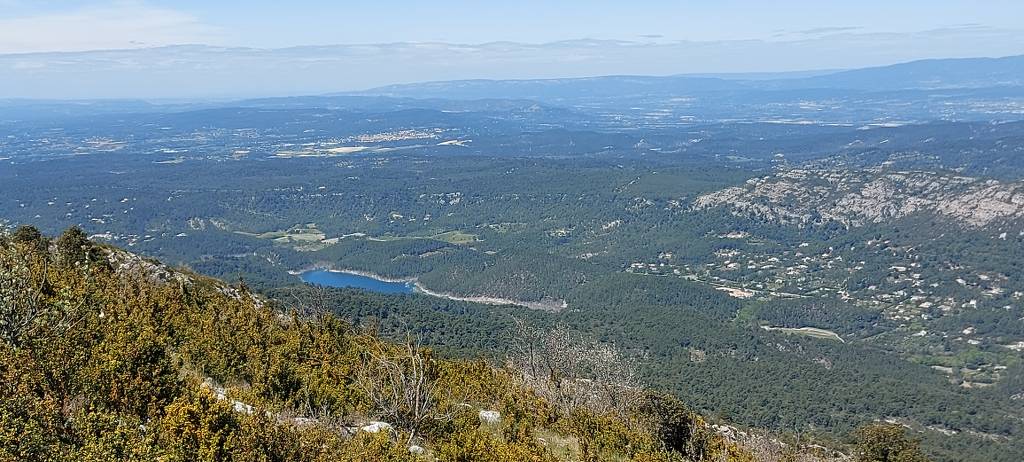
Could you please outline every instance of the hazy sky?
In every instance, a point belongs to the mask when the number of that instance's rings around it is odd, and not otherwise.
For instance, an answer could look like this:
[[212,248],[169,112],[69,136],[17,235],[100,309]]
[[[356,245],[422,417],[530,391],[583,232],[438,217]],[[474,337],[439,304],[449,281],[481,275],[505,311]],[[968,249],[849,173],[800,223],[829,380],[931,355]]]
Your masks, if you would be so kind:
[[[536,78],[620,74],[661,74],[776,71],[867,67],[928,58],[1024,55],[1024,0],[631,0],[407,1],[191,0],[0,0],[0,97],[136,97],[223,96],[311,93],[358,89],[392,83],[473,78]],[[210,45],[214,48],[153,48],[183,44]],[[121,50],[70,54],[48,52],[84,52],[98,50]]]
[[783,41],[838,34],[911,33],[969,25],[983,32],[998,29],[1024,29],[1024,2],[1017,0],[746,0],[608,1],[604,0],[422,1],[141,0],[133,1],[84,0],[0,0],[0,53],[102,49],[189,43],[269,48],[308,45],[421,41],[477,44],[495,41],[538,43],[585,38],[627,40],[674,40],[697,41],[750,40]]

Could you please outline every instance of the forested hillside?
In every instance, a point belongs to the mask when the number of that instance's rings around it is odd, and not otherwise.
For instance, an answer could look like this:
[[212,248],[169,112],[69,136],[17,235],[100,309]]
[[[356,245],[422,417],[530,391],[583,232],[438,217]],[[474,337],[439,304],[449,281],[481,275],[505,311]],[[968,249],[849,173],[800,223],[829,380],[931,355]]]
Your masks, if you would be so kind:
[[[842,455],[733,430],[721,432],[673,398],[648,392],[614,347],[559,329],[545,331],[522,325],[513,328],[516,348],[498,368],[481,361],[447,359],[419,346],[412,336],[402,343],[390,343],[327,312],[330,301],[314,290],[294,296],[295,304],[288,307],[250,292],[243,283],[233,285],[173,269],[115,248],[93,244],[75,227],[52,241],[28,226],[0,238],[0,461],[115,460],[151,461],[238,460],[293,461],[338,460],[540,461],[829,460]],[[925,460],[899,426],[877,425],[863,429],[856,451],[862,460]]]

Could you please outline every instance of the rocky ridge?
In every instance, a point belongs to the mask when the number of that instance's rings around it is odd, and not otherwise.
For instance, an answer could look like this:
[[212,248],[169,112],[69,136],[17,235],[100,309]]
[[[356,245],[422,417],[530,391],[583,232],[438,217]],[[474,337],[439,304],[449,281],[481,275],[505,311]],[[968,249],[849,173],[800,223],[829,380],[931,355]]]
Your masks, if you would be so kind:
[[873,223],[882,223],[920,213],[932,214],[964,228],[979,228],[1003,221],[1015,221],[1024,218],[1024,181],[1008,182],[933,172],[891,171],[880,169],[856,170],[827,170],[794,169],[748,180],[744,185],[727,188],[697,197],[692,204],[694,209],[701,210],[717,207],[728,207],[734,215],[754,217],[773,222],[802,226],[835,222],[848,227],[858,227]]

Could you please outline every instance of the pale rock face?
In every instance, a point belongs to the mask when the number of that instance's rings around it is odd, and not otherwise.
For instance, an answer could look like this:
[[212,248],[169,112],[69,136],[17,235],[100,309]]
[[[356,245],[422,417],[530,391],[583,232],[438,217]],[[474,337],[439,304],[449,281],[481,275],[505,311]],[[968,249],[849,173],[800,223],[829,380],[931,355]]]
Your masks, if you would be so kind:
[[163,264],[155,263],[140,256],[121,250],[109,250],[106,256],[111,265],[118,274],[139,274],[143,275],[152,282],[159,284],[164,284],[172,282],[183,283],[191,283],[186,276],[174,271]]
[[964,228],[980,228],[1001,220],[1018,220],[1024,218],[1024,182],[1004,182],[928,172],[882,172],[878,170],[847,171],[843,170],[807,170],[797,169],[749,180],[742,186],[732,187],[697,197],[692,208],[699,210],[724,206],[739,216],[749,216],[775,222],[800,226],[823,222],[836,222],[852,228],[901,218],[917,213],[930,213]]
[[[155,284],[175,284],[190,285],[194,283],[192,277],[179,271],[173,269],[161,263],[156,263],[140,256],[123,250],[105,250],[105,256],[114,270],[120,275],[141,275]],[[216,283],[216,289],[223,294],[238,300],[248,297],[259,309],[265,305],[265,298],[252,293],[245,293],[233,287],[228,286],[222,283]]]
[[412,454],[417,455],[421,455],[425,453],[427,451],[422,447],[417,445],[413,445],[408,448],[409,452]]

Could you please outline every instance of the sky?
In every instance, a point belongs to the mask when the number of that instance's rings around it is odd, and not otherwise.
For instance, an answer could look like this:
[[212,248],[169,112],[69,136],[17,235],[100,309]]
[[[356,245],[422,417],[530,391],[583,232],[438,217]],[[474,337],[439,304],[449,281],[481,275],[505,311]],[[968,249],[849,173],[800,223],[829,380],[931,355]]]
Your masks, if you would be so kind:
[[526,0],[502,2],[478,0],[388,1],[148,0],[129,1],[75,0],[0,0],[0,52],[5,53],[154,46],[184,43],[269,48],[309,45],[406,42],[439,42],[475,44],[498,41],[537,43],[582,39],[718,41],[729,40],[785,40],[841,33],[909,33],[969,25],[992,29],[1018,29],[1024,27],[1024,3],[1017,0],[868,0],[846,1],[797,0],[675,0],[628,1],[586,0]]
[[[0,91],[0,98],[50,91],[41,84],[32,91],[31,80],[59,84],[60,74],[68,78],[83,70],[131,71],[144,78],[145,67],[170,63],[198,77],[215,62],[231,62],[238,72],[263,72],[266,88],[239,89],[239,93],[294,92],[353,89],[391,83],[458,78],[508,78],[563,77],[605,74],[657,74],[773,71],[851,68],[938,57],[1001,56],[1024,53],[1024,2],[1017,0],[862,0],[854,1],[790,0],[616,0],[425,1],[111,0],[0,0],[0,84],[9,83],[4,74],[22,86]],[[300,61],[308,71],[337,73],[333,80],[312,82],[291,88],[275,80],[286,78],[276,66],[293,65]],[[219,48],[217,54],[151,52],[152,48],[195,43]],[[322,46],[318,53],[303,51],[301,59],[282,55],[280,48]],[[203,88],[197,79],[194,93],[227,94],[231,88]],[[137,50],[126,54],[80,53],[98,50]],[[72,55],[46,55],[50,52],[77,52]],[[262,67],[252,64],[267,59]]]

